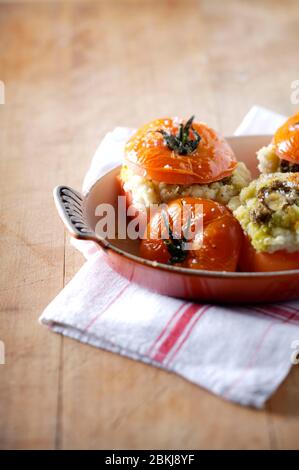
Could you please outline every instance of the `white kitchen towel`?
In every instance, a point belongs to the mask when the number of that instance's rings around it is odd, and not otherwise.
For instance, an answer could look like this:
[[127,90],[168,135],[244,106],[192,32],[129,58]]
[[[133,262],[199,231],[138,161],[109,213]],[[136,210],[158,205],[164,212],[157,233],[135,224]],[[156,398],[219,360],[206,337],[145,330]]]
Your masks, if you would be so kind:
[[[269,396],[273,393],[289,372],[299,344],[299,301],[273,305],[243,306],[218,306],[194,303],[159,295],[146,290],[123,278],[106,265],[94,244],[89,242],[77,242],[76,246],[89,258],[82,268],[43,312],[40,321],[54,331],[97,347],[109,350],[153,365],[174,372],[224,398],[241,404],[262,407]],[[104,173],[121,161],[124,143],[133,130],[125,128],[117,128],[105,136],[97,151],[84,181],[84,192]],[[248,134],[253,126],[256,133],[271,133],[285,119],[262,108],[254,107],[244,119],[238,130]]]
[[252,135],[269,134],[273,134],[277,128],[283,124],[286,119],[286,117],[265,108],[258,106],[253,106],[246,115],[239,126],[235,131],[235,135]]

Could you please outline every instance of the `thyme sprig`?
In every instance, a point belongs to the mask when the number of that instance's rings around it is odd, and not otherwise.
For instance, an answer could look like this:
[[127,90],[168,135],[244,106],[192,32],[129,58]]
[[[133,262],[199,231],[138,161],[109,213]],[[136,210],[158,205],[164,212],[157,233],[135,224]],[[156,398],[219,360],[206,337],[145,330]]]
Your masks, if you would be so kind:
[[179,239],[174,237],[172,230],[169,225],[167,218],[163,210],[162,214],[169,238],[163,240],[165,244],[170,255],[170,258],[168,262],[170,264],[182,263],[186,259],[187,255],[187,251],[185,249],[185,244],[187,241],[184,236]]
[[[165,130],[161,129],[157,131],[163,135],[165,143],[166,143],[169,149],[174,151],[180,155],[187,155],[193,152],[197,147],[201,139],[200,135],[198,133],[192,126],[194,116],[190,116],[192,117],[187,121],[185,125],[181,123],[177,134],[176,135],[169,133]],[[194,139],[190,139],[190,131],[191,129],[195,137]]]

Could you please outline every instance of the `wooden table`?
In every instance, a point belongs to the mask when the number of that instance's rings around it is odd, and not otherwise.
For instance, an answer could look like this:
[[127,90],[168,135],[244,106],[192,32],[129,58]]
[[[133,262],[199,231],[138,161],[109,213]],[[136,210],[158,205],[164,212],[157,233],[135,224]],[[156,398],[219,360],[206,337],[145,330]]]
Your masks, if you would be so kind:
[[0,365],[0,448],[186,448],[261,448],[299,448],[299,366],[295,368],[262,412],[228,403],[178,377],[116,355],[89,347],[52,333],[37,323],[38,315],[85,261],[71,246],[54,207],[51,192],[55,185],[63,183],[79,188],[95,148],[105,133],[117,125],[136,126],[155,117],[167,114],[189,116],[193,113],[226,134],[231,134],[250,107],[257,103],[287,115],[296,109],[290,102],[290,82],[298,78],[299,9],[296,1],[198,1],[193,0],[41,2],[0,2],[0,79],[5,83],[6,105],[0,105],[1,193],[1,299],[0,338],[6,345],[6,365]]

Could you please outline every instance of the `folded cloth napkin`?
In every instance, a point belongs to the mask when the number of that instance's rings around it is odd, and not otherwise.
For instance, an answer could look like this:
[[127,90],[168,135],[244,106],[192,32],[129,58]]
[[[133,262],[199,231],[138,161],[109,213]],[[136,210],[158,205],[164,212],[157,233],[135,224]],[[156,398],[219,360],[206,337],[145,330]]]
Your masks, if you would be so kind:
[[[292,348],[299,338],[299,301],[273,305],[245,306],[218,306],[188,302],[152,293],[130,282],[113,271],[103,262],[101,253],[93,242],[80,242],[75,244],[89,260],[43,312],[40,321],[54,331],[92,345],[130,357],[176,373],[224,398],[241,404],[262,407],[269,396],[273,393],[289,372],[291,366]],[[124,143],[133,131],[125,128],[117,128],[104,138],[97,151],[84,181],[84,193],[104,173],[121,161]],[[271,133],[285,118],[255,106],[245,118],[239,128],[238,133],[250,133],[253,128],[256,133]]]

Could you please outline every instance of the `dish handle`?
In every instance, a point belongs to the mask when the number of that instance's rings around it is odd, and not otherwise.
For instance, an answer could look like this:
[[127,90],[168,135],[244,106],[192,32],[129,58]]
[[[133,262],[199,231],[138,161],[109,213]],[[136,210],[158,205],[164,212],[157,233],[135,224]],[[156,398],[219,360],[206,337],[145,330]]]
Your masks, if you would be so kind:
[[58,213],[70,235],[76,239],[83,240],[93,241],[100,245],[103,249],[107,249],[109,245],[108,241],[98,236],[90,226],[88,222],[84,204],[84,198],[79,192],[67,186],[57,186],[53,191],[54,200]]

